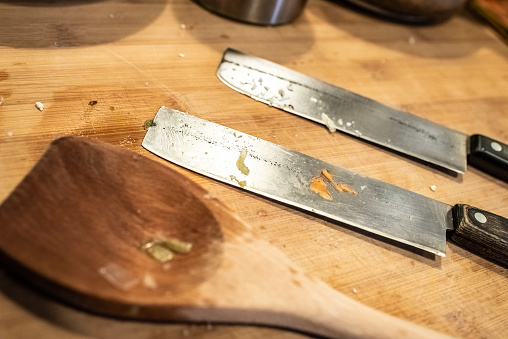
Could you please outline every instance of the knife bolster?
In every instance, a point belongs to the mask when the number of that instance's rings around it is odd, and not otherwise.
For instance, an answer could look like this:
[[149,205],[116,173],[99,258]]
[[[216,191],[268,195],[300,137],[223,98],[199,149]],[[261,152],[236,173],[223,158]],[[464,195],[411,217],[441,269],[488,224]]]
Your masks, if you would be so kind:
[[485,136],[476,134],[471,136],[470,141],[470,151],[468,157],[468,163],[504,181],[508,182],[508,145]]
[[450,239],[462,247],[493,261],[508,267],[508,220],[502,217],[486,211],[464,204],[458,204],[453,207],[453,217],[455,229]]

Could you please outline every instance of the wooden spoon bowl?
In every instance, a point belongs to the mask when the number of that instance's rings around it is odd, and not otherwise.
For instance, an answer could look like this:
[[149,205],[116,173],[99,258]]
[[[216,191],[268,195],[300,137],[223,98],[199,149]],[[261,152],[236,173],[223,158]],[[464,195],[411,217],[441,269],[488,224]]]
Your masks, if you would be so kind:
[[[280,251],[252,234],[248,227],[207,191],[180,174],[152,160],[114,146],[83,138],[67,137],[54,141],[33,169],[0,207],[0,257],[5,265],[47,292],[71,304],[100,314],[140,319],[260,324],[288,328],[328,337],[441,337],[437,333],[368,308],[334,290],[323,282],[309,278]],[[173,238],[192,244],[191,250],[166,262],[152,258],[140,245],[149,240]]]

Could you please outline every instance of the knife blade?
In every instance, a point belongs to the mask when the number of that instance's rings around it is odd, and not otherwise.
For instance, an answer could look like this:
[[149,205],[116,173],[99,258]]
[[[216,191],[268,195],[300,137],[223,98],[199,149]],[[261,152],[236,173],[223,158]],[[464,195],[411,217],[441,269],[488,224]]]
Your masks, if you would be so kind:
[[217,71],[218,78],[231,88],[252,98],[283,110],[325,125],[333,132],[337,130],[436,165],[457,173],[465,173],[468,163],[504,181],[508,181],[508,145],[482,135],[477,134],[470,136],[409,113],[396,109],[347,90],[310,77],[269,61],[242,53],[232,49],[226,49]]
[[410,245],[441,256],[445,256],[447,230],[453,231],[457,239],[470,250],[479,252],[492,260],[507,264],[508,242],[508,220],[494,214],[466,205],[450,205],[350,171],[290,149],[220,125],[163,106],[158,112],[142,143],[143,147],[155,154],[176,164],[212,178],[304,210]]

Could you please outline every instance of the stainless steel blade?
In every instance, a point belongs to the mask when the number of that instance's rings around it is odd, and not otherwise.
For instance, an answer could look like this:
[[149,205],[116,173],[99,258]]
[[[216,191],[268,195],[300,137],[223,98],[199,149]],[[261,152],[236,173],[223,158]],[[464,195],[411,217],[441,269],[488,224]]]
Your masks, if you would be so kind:
[[266,60],[246,55],[231,49],[227,49],[217,72],[218,77],[227,85],[239,92],[270,105],[325,125],[332,131],[338,130],[395,150],[459,173],[464,173],[467,166],[467,148],[468,136],[409,113],[392,108],[370,99],[294,71]]
[[[383,236],[444,256],[446,244],[446,228],[452,228],[451,206],[386,183],[363,176],[292,150],[205,120],[162,106],[142,142],[143,147],[163,158],[179,165],[210,177],[311,212],[323,216],[358,227]],[[327,170],[336,184],[343,185],[343,192],[333,188],[330,182],[324,181],[324,190],[328,192],[330,200],[313,191],[311,186],[315,179],[322,177],[322,170]]]

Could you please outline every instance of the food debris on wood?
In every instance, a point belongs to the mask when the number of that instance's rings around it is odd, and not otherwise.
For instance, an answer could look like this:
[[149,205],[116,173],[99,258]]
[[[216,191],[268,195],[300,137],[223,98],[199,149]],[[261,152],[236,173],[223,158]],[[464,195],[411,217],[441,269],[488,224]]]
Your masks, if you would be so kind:
[[159,242],[151,241],[143,243],[140,247],[140,249],[154,259],[161,263],[165,263],[173,259],[173,253],[170,249],[163,245]]
[[36,101],[35,106],[39,111],[43,111],[44,109],[44,104],[41,102],[37,102]]
[[160,241],[162,245],[168,248],[172,251],[176,253],[183,254],[190,252],[191,248],[192,248],[192,244],[188,242],[182,241],[178,239],[169,237],[164,240]]
[[94,106],[99,102],[96,100],[91,100],[93,101],[89,101],[88,105],[93,106]]
[[153,290],[157,288],[158,286],[154,278],[151,274],[147,273],[146,272],[143,278],[143,286],[149,289]]
[[155,240],[150,240],[145,242],[141,244],[140,249],[154,259],[161,263],[166,263],[174,258],[174,254],[185,254],[189,253],[192,247],[192,243],[183,241],[172,237],[161,237]]
[[150,127],[156,126],[156,124],[153,119],[149,119],[144,122],[144,128],[145,130],[149,128]]
[[115,287],[121,290],[126,291],[130,290],[139,283],[139,279],[130,272],[122,267],[114,263],[107,264],[109,265],[104,266],[99,269],[99,274],[102,276]]
[[244,148],[241,151],[240,155],[236,163],[237,168],[241,171],[241,173],[245,175],[249,175],[250,171],[248,167],[246,166],[244,162],[247,156],[248,150]]
[[437,188],[436,185],[432,185],[429,187],[431,191],[435,192]]

